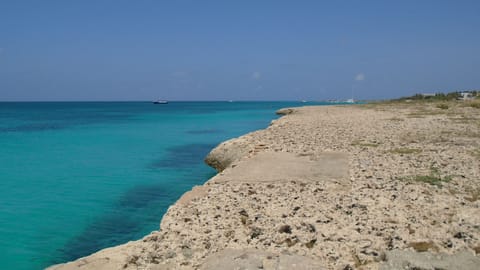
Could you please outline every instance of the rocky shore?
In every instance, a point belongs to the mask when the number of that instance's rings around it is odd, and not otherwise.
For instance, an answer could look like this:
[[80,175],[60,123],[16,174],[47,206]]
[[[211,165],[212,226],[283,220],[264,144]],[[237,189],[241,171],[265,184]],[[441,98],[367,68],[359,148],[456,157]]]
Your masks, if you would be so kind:
[[478,269],[480,260],[480,109],[461,103],[453,103],[443,106],[433,103],[385,103],[379,104],[348,106],[322,106],[285,109],[278,112],[285,115],[272,123],[269,127],[220,144],[206,158],[207,163],[218,170],[218,174],[202,186],[195,187],[171,206],[161,221],[160,229],[139,240],[103,250],[70,263],[52,266],[54,270],[73,269],[369,269]]

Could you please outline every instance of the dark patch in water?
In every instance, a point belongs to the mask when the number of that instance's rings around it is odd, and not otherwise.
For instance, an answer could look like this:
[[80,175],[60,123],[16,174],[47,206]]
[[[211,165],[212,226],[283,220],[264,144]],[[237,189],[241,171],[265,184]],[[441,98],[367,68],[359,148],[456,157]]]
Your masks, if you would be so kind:
[[91,224],[85,231],[68,242],[63,248],[59,250],[62,254],[62,258],[66,261],[70,261],[90,254],[108,246],[116,245],[128,241],[132,233],[138,230],[140,224],[137,220],[133,220],[127,216],[111,214]]
[[66,113],[60,116],[52,115],[47,116],[43,115],[34,115],[28,119],[31,123],[7,127],[0,127],[0,133],[13,132],[38,132],[52,130],[66,129],[74,126],[96,124],[101,123],[116,122],[128,120],[132,115],[126,114],[93,114],[89,113],[81,114],[77,113],[77,114]]
[[[73,260],[90,254],[104,248],[124,243],[128,241],[133,240],[134,236],[141,232],[149,217],[143,216],[138,216],[143,210],[151,208],[153,203],[159,212],[154,214],[159,221],[164,210],[170,204],[176,199],[175,195],[170,192],[162,185],[145,185],[132,188],[123,195],[117,202],[113,210],[93,222],[80,234],[70,240],[63,248],[59,250],[61,260],[68,261]],[[158,203],[164,203],[164,206],[157,206]]]
[[169,148],[165,158],[152,164],[153,168],[170,168],[179,169],[186,168],[197,165],[203,164],[203,160],[206,156],[215,146],[214,144],[186,144],[188,145],[183,145]]
[[[121,104],[99,103],[81,103],[69,102],[47,103],[40,102],[38,103],[0,103],[0,122],[8,123],[0,128],[0,133],[13,132],[35,132],[51,130],[65,129],[75,126],[124,121],[131,119],[135,114],[135,110],[131,111],[129,110],[138,106],[138,104]],[[19,119],[22,122],[18,123]]]
[[[181,185],[184,186],[184,189],[177,187],[173,189],[160,184],[154,185],[144,185],[135,187],[129,190],[123,195],[119,199],[114,205],[113,210],[100,217],[87,226],[85,230],[80,234],[68,241],[63,248],[58,249],[58,256],[49,264],[56,264],[77,259],[81,257],[89,255],[101,249],[125,243],[143,236],[142,232],[147,224],[158,223],[165,212],[169,205],[173,204],[184,192],[188,190],[194,185],[201,184],[216,174],[212,168],[201,172],[190,172],[183,176]],[[172,183],[172,180],[165,180],[164,183]],[[148,215],[142,214],[148,211]]]
[[126,215],[112,213],[90,224],[84,232],[72,239],[60,250],[62,260],[66,261],[70,261],[90,254],[106,247],[120,244],[129,240],[132,234],[138,231],[140,224],[138,220],[134,220]]
[[222,133],[223,131],[219,129],[206,129],[202,130],[192,130],[186,132],[189,134],[209,134]]
[[139,186],[133,188],[128,191],[122,196],[118,202],[118,206],[121,208],[132,208],[136,209],[145,207],[149,204],[160,199],[165,193],[165,188],[161,185],[145,185]]
[[30,124],[27,124],[10,127],[2,127],[0,128],[0,132],[34,132],[38,131],[55,130],[63,129],[67,127],[68,126],[56,123],[34,123]]

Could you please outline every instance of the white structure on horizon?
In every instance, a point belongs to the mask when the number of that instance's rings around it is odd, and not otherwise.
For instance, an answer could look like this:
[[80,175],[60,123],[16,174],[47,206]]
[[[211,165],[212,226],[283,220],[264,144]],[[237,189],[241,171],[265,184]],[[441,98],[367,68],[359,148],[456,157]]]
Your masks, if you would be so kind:
[[460,92],[459,95],[460,93],[460,98],[459,96],[458,100],[468,100],[473,99],[473,94],[470,92]]

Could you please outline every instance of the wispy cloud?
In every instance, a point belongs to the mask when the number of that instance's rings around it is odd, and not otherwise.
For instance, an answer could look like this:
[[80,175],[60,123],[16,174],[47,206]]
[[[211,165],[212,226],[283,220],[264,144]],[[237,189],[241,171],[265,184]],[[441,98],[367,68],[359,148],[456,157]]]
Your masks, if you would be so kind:
[[365,75],[362,73],[360,73],[356,75],[354,79],[356,80],[354,81],[361,81],[365,80]]
[[252,79],[257,80],[259,80],[261,77],[261,73],[257,71],[255,71],[254,73],[253,71],[252,78]]

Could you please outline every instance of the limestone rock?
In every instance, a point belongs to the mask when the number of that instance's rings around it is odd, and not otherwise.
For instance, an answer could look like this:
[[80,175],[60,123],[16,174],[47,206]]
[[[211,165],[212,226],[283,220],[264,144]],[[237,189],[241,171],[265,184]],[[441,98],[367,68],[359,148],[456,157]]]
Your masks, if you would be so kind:
[[219,172],[223,171],[225,169],[240,159],[248,154],[254,147],[249,141],[241,137],[229,140],[222,143],[216,147],[209,153],[205,159],[205,163],[210,166],[214,168]]
[[276,113],[278,115],[287,115],[291,114],[295,112],[295,110],[291,108],[285,108],[283,109],[277,110]]
[[404,270],[408,269],[427,270],[441,269],[448,270],[475,270],[479,269],[480,263],[480,258],[468,252],[460,252],[452,255],[439,253],[438,254],[427,252],[420,252],[396,250],[386,253],[386,262],[381,265],[380,270]]
[[291,254],[278,254],[252,249],[237,250],[227,249],[210,256],[206,259],[205,263],[201,266],[200,270],[217,270],[234,269],[255,270],[259,269],[270,270],[285,270],[289,269],[302,270],[319,270],[324,269],[319,262],[303,256]]

